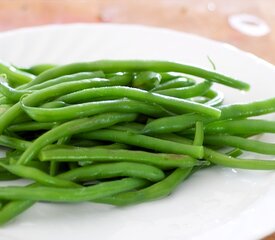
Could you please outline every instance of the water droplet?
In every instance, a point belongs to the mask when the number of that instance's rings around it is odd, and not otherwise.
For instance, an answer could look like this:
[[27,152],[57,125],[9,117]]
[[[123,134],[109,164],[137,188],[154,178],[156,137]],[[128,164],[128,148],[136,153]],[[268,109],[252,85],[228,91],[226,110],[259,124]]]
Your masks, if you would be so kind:
[[236,14],[238,15],[234,15],[230,16],[228,20],[231,27],[236,30],[246,35],[257,37],[263,36],[269,33],[270,29],[268,25],[267,25],[265,21],[253,15],[247,14]]

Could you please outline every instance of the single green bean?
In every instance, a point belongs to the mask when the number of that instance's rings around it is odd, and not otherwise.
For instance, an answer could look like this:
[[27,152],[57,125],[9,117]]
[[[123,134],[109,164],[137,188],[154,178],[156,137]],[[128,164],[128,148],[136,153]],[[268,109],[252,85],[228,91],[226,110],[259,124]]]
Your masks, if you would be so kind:
[[38,122],[25,122],[23,123],[15,124],[8,127],[8,130],[14,132],[32,131],[43,130],[49,130],[58,125],[60,123],[54,122],[48,122],[44,123]]
[[[41,151],[38,156],[41,161],[58,161],[73,162],[77,161],[96,162],[113,162],[128,161],[134,162],[148,164],[156,166],[162,169],[169,169],[179,167],[183,168],[192,167],[195,165],[200,165],[205,163],[185,155],[173,154],[169,154],[153,153],[142,151],[138,151],[119,149],[110,149],[94,147],[95,148],[59,148],[55,147],[55,148],[46,149]],[[119,136],[116,132],[120,132],[118,131],[105,130],[111,133],[116,133],[117,135],[115,137]],[[97,131],[102,139],[102,132]],[[130,139],[128,144],[133,143]],[[181,144],[174,144],[180,146],[185,145]],[[178,152],[182,152],[182,150],[178,150]],[[168,143],[172,145],[169,141]]]
[[159,169],[153,166],[145,164],[129,162],[116,162],[118,163],[113,163],[95,164],[74,169],[66,172],[62,174],[58,175],[58,179],[64,179],[68,181],[88,181],[100,179],[119,177],[130,177],[137,178],[146,179],[150,181],[155,182],[162,180],[166,175]]
[[173,88],[161,90],[153,91],[160,94],[171,96],[173,97],[184,98],[191,98],[197,96],[203,95],[208,91],[212,84],[211,82],[207,81],[206,81],[201,82],[201,83],[185,87],[177,88]]
[[99,130],[101,131],[96,131],[79,134],[79,136],[86,139],[112,141],[137,146],[162,152],[166,153],[185,154],[197,158],[203,158],[203,148],[199,146],[193,146],[186,144],[179,144],[168,141],[162,140],[157,138],[139,134],[129,132],[125,132],[113,130]]
[[198,146],[202,146],[204,141],[204,134],[203,123],[198,121],[196,124],[196,129],[194,139],[193,145]]
[[262,142],[260,141],[250,139],[246,139],[241,137],[235,136],[221,135],[223,136],[209,136],[205,137],[205,143],[212,145],[221,146],[230,146],[253,152],[271,155],[275,155],[275,144],[273,143]]
[[221,134],[242,135],[250,134],[269,133],[275,133],[275,121],[271,121],[259,119],[244,119],[242,120],[226,120],[218,121],[211,123],[207,124],[205,127],[205,133],[212,135],[213,134]]
[[272,98],[264,100],[256,101],[250,103],[246,103],[234,104],[222,106],[220,108],[222,112],[220,118],[221,120],[226,119],[246,118],[249,117],[262,115],[275,112],[275,98]]
[[24,140],[23,140],[16,138],[3,135],[1,135],[0,138],[0,146],[2,146],[14,149],[23,150],[27,149],[31,144],[31,142]]
[[160,84],[159,85],[152,89],[152,91],[156,91],[169,89],[174,88],[179,88],[191,86],[195,84],[196,83],[193,79],[185,77],[180,77],[173,79],[167,82]]
[[193,113],[187,113],[187,114],[171,116],[167,117],[159,118],[149,122],[144,128],[143,131],[144,134],[157,133],[167,133],[180,131],[184,129],[192,127],[197,121],[202,121],[206,119],[206,117],[205,116]]
[[42,171],[32,167],[19,165],[10,165],[4,164],[0,162],[0,166],[4,168],[10,172],[11,173],[22,178],[33,180],[46,186],[66,187],[76,187],[77,185],[69,181],[61,179],[54,177],[51,176]]

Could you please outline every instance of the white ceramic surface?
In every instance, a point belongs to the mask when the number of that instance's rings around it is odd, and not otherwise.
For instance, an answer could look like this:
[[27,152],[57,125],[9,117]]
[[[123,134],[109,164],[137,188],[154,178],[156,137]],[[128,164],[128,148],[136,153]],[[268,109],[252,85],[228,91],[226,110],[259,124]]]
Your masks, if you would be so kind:
[[[156,239],[161,240],[204,239],[257,239],[275,230],[275,172],[248,171],[216,167],[198,172],[185,182],[168,198],[161,200],[129,207],[121,208],[98,204],[83,203],[70,205],[66,204],[51,204],[41,203],[37,204],[8,225],[0,229],[0,239],[11,240],[31,240],[62,239],[71,240],[75,239],[118,240]],[[78,25],[49,26],[5,32],[0,34],[0,59],[24,66],[45,62],[62,63],[100,59],[156,59],[171,60],[211,69],[211,65],[207,57],[208,56],[214,61],[218,72],[230,75],[250,83],[252,87],[250,92],[245,93],[218,86],[214,87],[224,90],[228,102],[250,101],[274,96],[275,78],[275,67],[250,54],[245,53],[227,45],[191,35],[168,30],[138,26],[120,25]]]

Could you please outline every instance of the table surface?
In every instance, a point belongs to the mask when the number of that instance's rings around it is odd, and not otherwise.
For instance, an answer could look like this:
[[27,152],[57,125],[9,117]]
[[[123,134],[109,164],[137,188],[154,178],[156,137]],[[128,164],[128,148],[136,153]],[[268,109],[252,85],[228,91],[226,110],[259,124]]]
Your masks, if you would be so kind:
[[[138,24],[168,28],[192,33],[228,43],[241,49],[252,53],[268,61],[275,65],[275,0],[172,0],[73,0],[0,0],[0,31],[4,31],[23,27],[58,23],[91,22],[125,23]],[[275,240],[275,234],[263,238],[266,240]]]

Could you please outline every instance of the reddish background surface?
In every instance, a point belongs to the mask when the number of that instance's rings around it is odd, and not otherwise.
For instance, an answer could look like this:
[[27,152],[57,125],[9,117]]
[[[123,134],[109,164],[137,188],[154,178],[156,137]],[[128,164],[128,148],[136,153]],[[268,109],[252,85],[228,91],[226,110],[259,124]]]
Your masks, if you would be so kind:
[[[275,0],[165,0],[0,0],[0,31],[8,30],[23,27],[59,23],[88,22],[129,23],[163,27],[179,30],[196,34],[217,40],[229,43],[241,49],[252,53],[274,64],[275,64]],[[275,240],[275,234],[265,238],[267,240]]]

